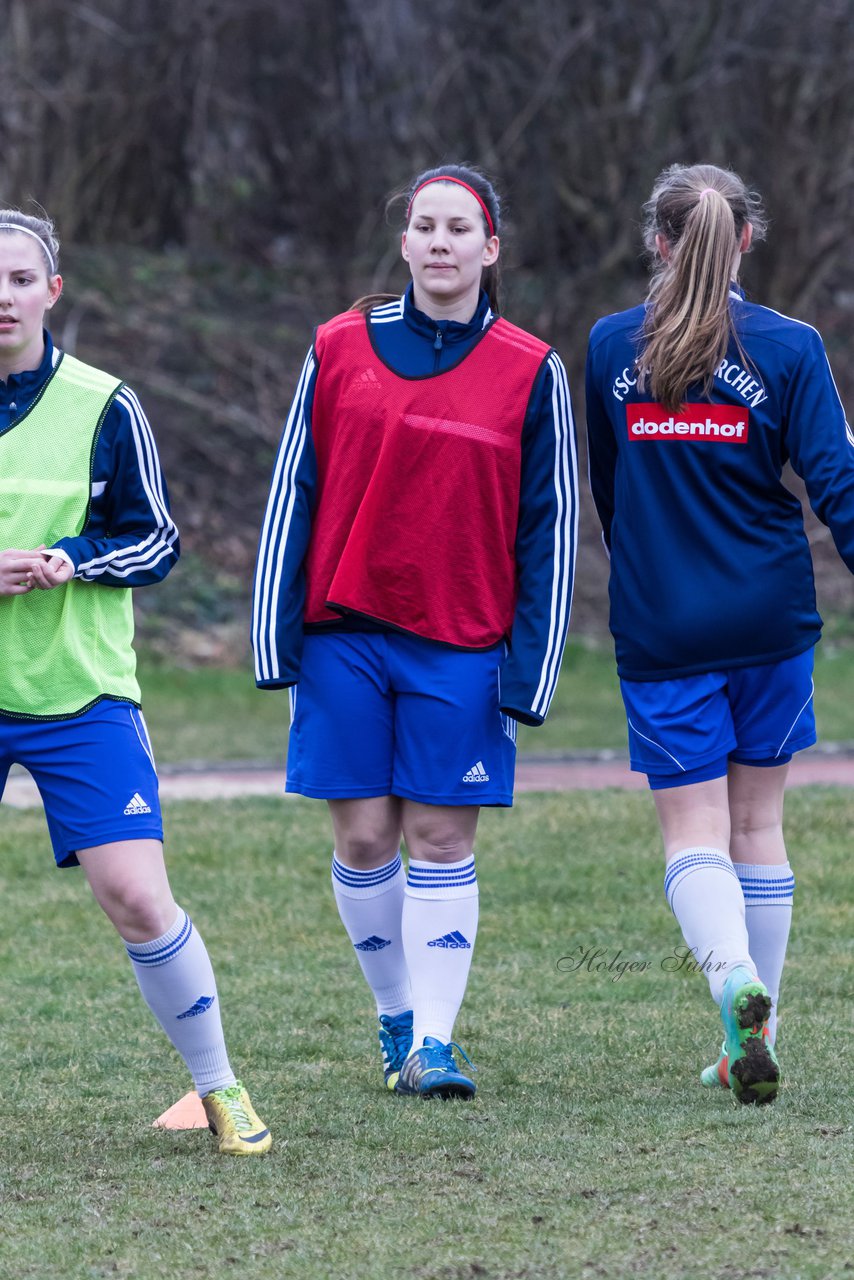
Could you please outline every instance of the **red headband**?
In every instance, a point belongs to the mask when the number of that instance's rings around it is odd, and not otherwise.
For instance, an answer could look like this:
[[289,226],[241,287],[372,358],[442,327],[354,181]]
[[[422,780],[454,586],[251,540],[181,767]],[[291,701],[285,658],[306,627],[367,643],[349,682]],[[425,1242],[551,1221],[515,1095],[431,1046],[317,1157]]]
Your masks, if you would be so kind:
[[492,217],[483,199],[470,185],[458,178],[450,176],[440,175],[426,180],[415,189],[408,205],[406,219],[408,224],[410,219],[412,207],[415,198],[426,186],[436,182],[450,182],[462,187],[474,196],[481,208],[485,217],[490,236],[494,236],[495,232]]

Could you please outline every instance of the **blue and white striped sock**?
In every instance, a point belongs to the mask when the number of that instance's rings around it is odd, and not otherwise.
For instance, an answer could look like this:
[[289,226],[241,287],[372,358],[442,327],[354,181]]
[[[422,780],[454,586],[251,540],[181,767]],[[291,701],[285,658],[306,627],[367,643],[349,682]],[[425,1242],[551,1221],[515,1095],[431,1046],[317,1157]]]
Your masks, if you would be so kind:
[[664,883],[667,900],[680,925],[686,943],[707,976],[713,998],[720,1004],[726,979],[737,966],[756,974],[756,968],[751,958],[745,919],[744,900],[738,878],[727,853],[710,847],[699,846],[684,849],[676,853],[666,866]]
[[396,1015],[413,1008],[407,965],[402,943],[401,924],[405,878],[399,851],[388,864],[368,870],[360,870],[345,865],[333,853],[332,868],[332,883],[338,911],[375,999],[378,1014]]
[[402,915],[403,945],[408,964],[413,998],[413,1048],[420,1048],[425,1036],[432,1036],[446,1043],[452,1039],[453,1026],[464,996],[470,969],[477,929],[479,904],[474,855],[470,854],[458,863],[442,864],[410,859]]
[[786,863],[773,865],[734,863],[745,901],[745,914],[751,954],[755,962],[760,979],[768,989],[774,1005],[768,1023],[772,1043],[776,1039],[777,1015],[781,978],[785,960],[792,914],[795,880],[790,864]]
[[148,942],[124,942],[142,995],[160,1025],[188,1067],[200,1096],[235,1083],[235,1077],[229,1063],[222,1029],[216,985],[212,968],[204,943],[186,913],[179,907],[175,923],[164,935]]

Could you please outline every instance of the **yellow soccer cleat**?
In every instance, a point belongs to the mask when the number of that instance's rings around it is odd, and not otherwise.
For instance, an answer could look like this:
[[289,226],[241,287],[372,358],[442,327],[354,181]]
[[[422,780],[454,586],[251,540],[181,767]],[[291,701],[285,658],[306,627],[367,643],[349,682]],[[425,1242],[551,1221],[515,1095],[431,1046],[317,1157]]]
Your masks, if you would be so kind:
[[259,1155],[269,1150],[273,1142],[269,1130],[258,1117],[253,1108],[247,1092],[239,1080],[234,1085],[214,1091],[202,1098],[202,1104],[208,1119],[209,1127],[219,1140],[219,1151],[224,1154],[241,1155]]

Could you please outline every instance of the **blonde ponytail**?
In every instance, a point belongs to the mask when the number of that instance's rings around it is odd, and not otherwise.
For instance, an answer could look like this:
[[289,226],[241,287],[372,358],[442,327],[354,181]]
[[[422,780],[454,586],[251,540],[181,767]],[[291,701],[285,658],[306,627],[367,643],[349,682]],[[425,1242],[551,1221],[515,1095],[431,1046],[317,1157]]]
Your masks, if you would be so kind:
[[755,239],[764,236],[765,223],[758,197],[749,191],[734,173],[711,166],[673,166],[660,175],[646,208],[645,241],[656,258],[649,293],[639,366],[639,389],[649,389],[654,399],[673,412],[682,404],[689,387],[700,384],[709,395],[715,371],[726,352],[733,330],[729,302],[730,284],[745,225],[751,222]]

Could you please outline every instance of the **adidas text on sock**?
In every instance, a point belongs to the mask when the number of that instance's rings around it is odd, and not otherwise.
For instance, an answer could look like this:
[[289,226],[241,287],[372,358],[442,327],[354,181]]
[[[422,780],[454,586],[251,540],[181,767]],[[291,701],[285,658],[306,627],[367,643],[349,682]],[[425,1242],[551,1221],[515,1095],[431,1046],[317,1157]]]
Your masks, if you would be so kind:
[[180,907],[175,923],[163,936],[147,942],[124,942],[142,995],[163,1030],[186,1064],[200,1095],[234,1083],[236,1078],[230,1067],[222,1030],[217,989],[211,964],[205,946],[188,915]]
[[378,1014],[397,1015],[412,1008],[412,1000],[408,970],[403,946],[401,926],[405,878],[399,851],[390,862],[380,867],[364,871],[346,866],[334,853],[332,863],[333,890],[340,917],[357,956],[364,976],[374,996]]
[[453,1027],[466,989],[476,936],[478,917],[478,891],[473,854],[455,864],[441,864],[410,859],[403,911],[403,937],[413,994],[413,1047],[420,1047],[425,1036],[432,1036],[446,1043],[452,1039]]

